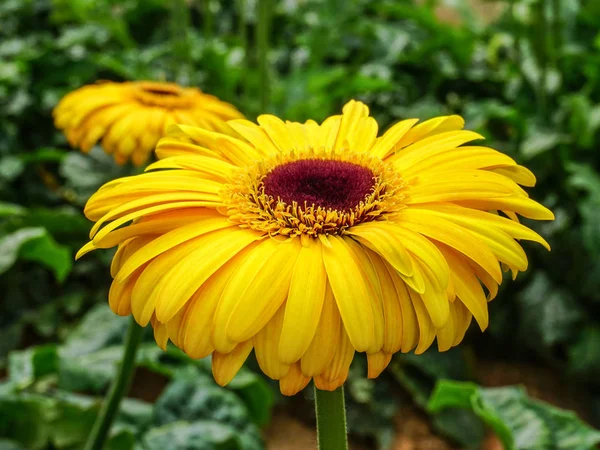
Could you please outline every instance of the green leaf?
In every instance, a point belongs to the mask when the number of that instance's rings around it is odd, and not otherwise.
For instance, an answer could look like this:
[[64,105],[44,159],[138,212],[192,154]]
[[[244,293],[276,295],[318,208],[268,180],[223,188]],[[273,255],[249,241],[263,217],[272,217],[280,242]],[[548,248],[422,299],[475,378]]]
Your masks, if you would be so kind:
[[0,202],[0,217],[20,216],[26,213],[26,208],[16,204],[8,203],[4,202]]
[[33,347],[20,351],[9,352],[8,367],[9,380],[22,388],[28,386],[44,375],[56,372],[58,363],[56,344],[49,344],[41,346]]
[[243,449],[234,428],[230,426],[214,421],[205,421],[192,423],[184,422],[174,422],[160,427],[154,428],[143,437],[143,446],[145,450],[234,450]]
[[22,228],[12,233],[0,238],[0,274],[6,272],[17,260],[21,246],[27,241],[37,239],[45,235],[46,231],[42,228]]
[[558,133],[551,130],[541,129],[533,126],[527,137],[521,144],[520,153],[524,158],[528,160],[551,150],[558,146],[558,145],[564,141],[563,136]]
[[570,370],[575,374],[586,378],[590,380],[597,381],[600,376],[600,326],[596,323],[592,323],[582,328],[574,344],[570,346],[568,350],[569,366]]
[[64,281],[72,266],[72,260],[70,251],[66,248],[56,243],[44,228],[38,227],[31,228],[22,228],[3,237],[0,241],[0,274],[6,272],[17,260],[20,257],[27,260],[38,262],[53,270],[58,281]]
[[492,428],[507,450],[588,450],[600,441],[600,433],[582,422],[573,412],[564,411],[543,402],[529,399],[522,387],[482,388],[472,383],[439,381],[428,403],[429,412],[438,412],[447,408],[459,408],[470,409]]
[[60,349],[60,357],[76,357],[92,353],[112,345],[119,344],[123,342],[128,322],[127,318],[118,316],[112,312],[107,304],[99,304],[92,308],[79,323],[77,327],[73,329]]
[[21,446],[18,442],[10,440],[0,438],[0,450],[26,450],[25,448]]
[[117,364],[123,356],[123,347],[120,345],[115,345],[89,354],[72,357],[68,357],[61,354],[60,360],[59,377],[59,387],[66,390],[82,392],[90,392],[99,393],[105,390],[108,386],[115,373]]
[[53,399],[46,398],[36,395],[20,394],[22,395],[10,395],[0,399],[0,436],[19,442],[24,447],[29,450],[41,450],[47,447],[52,431],[50,423],[57,416],[56,403]]
[[10,351],[15,349],[19,345],[24,327],[23,323],[20,322],[16,322],[9,326],[4,326],[0,327],[0,362],[5,358],[4,357],[8,355]]
[[[175,379],[166,389],[155,403],[154,420],[160,426],[184,420],[193,424],[209,421],[217,421],[232,428],[240,438],[240,446],[235,448],[250,450],[260,446],[260,434],[256,425],[252,422],[248,409],[242,400],[232,392],[216,385],[210,376],[196,369],[178,372]],[[192,433],[194,440],[196,433]]]
[[537,272],[524,290],[518,294],[518,305],[520,309],[523,329],[531,339],[545,347],[568,340],[574,334],[582,320],[584,315],[582,310],[569,291],[555,286],[543,272]]
[[20,159],[25,163],[55,162],[59,162],[68,154],[64,150],[56,148],[48,147],[42,147],[32,152],[19,155]]
[[12,181],[18,177],[22,174],[24,169],[24,165],[20,159],[14,156],[6,156],[0,159],[0,179],[3,179],[7,181]]
[[63,282],[71,271],[73,258],[69,249],[57,243],[46,231],[44,235],[37,238],[24,242],[20,250],[19,255],[22,259],[38,262],[52,269],[58,282]]
[[68,153],[62,160],[60,167],[60,173],[67,181],[67,187],[73,189],[79,203],[84,203],[100,186],[109,181],[123,176],[128,175],[127,169],[119,166],[115,163],[111,155],[108,155],[98,148],[94,148],[90,153],[86,154],[75,152]]
[[244,368],[243,367],[234,378],[226,387],[232,390],[242,399],[246,406],[253,421],[259,426],[265,426],[270,422],[272,409],[274,401],[273,391],[262,377]]

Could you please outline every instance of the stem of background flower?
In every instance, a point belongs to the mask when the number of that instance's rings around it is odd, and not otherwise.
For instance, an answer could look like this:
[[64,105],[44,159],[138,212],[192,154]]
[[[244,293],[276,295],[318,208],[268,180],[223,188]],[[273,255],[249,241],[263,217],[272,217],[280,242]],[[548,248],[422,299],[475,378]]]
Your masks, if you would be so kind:
[[269,38],[271,14],[271,10],[270,0],[259,0],[258,7],[258,22],[256,28],[256,38],[258,54],[258,60],[260,84],[261,113],[266,113],[270,102],[270,92],[269,69],[268,64]]
[[113,421],[118,411],[121,400],[128,390],[130,385],[135,366],[135,358],[143,332],[143,328],[136,323],[133,317],[131,316],[125,344],[124,354],[115,379],[114,379],[109,392],[104,400],[102,407],[86,443],[84,450],[101,450],[109,432]]
[[318,446],[319,450],[347,450],[348,446],[347,439],[346,416],[343,385],[332,392],[317,389],[315,385],[315,405],[317,424],[317,430]]

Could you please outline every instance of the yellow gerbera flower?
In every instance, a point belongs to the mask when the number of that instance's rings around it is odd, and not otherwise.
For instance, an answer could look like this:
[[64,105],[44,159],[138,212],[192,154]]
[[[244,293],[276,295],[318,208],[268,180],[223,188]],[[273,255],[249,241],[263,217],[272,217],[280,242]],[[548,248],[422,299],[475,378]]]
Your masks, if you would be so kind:
[[529,198],[520,185],[533,186],[535,176],[508,156],[486,147],[462,145],[482,137],[477,133],[462,130],[464,120],[457,116],[439,117],[416,125],[417,119],[402,120],[378,138],[378,126],[365,105],[351,100],[341,114],[327,119],[321,124],[284,122],[270,114],[258,117],[258,125],[245,120],[228,121],[239,138],[185,125],[174,125],[156,147],[159,159],[145,174],[116,180],[105,185],[89,200],[84,213],[96,223],[91,232],[92,241],[83,247],[78,256],[98,248],[119,246],[110,270],[114,278],[109,297],[110,306],[118,315],[132,314],[140,325],[152,324],[158,344],[164,348],[169,339],[195,359],[212,354],[213,374],[222,386],[233,378],[253,348],[263,373],[279,381],[283,394],[294,395],[313,378],[319,389],[332,390],[344,383],[355,352],[367,352],[369,377],[378,377],[395,352],[425,351],[436,338],[440,352],[460,343],[473,316],[483,331],[488,325],[487,301],[494,297],[502,280],[501,264],[515,274],[528,268],[526,255],[516,240],[530,240],[549,247],[541,236],[518,222],[517,214],[533,219],[552,220],[552,212]]
[[241,113],[231,105],[203,92],[196,88],[184,88],[173,83],[142,81],[138,82],[103,82],[82,87],[66,95],[53,110],[56,128],[63,130],[71,146],[78,147],[86,153],[101,139],[105,152],[113,154],[117,163],[122,164],[130,160],[137,166],[144,163],[169,126],[176,123],[203,127],[205,129],[228,133],[228,129],[224,121],[244,117]]

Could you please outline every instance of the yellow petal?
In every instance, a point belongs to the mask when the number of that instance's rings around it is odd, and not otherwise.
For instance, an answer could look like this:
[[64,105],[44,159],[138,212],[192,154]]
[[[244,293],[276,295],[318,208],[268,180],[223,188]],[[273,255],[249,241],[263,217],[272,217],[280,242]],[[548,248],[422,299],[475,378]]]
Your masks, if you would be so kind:
[[377,121],[371,117],[366,117],[359,120],[357,124],[357,127],[353,134],[348,136],[351,149],[358,152],[368,152],[372,147],[377,137],[378,127]]
[[265,155],[273,155],[279,153],[278,149],[264,129],[252,122],[242,119],[234,120],[228,122],[229,125],[252,144],[255,149]]
[[454,310],[457,304],[461,302],[457,302],[449,305],[450,308],[448,320],[444,327],[437,331],[437,337],[438,351],[443,352],[448,350],[452,347],[454,342],[456,338],[455,321],[455,315]]
[[215,381],[221,386],[225,386],[232,380],[242,367],[253,347],[252,344],[252,339],[238,344],[231,352],[225,354],[217,352],[214,352],[212,356],[212,371]]
[[400,305],[402,321],[402,326],[401,330],[402,334],[401,345],[401,351],[405,353],[410,351],[417,346],[419,338],[419,326],[415,309],[408,291],[409,289],[396,271],[392,267],[388,265],[388,271],[392,279]]
[[495,210],[501,210],[512,211],[525,217],[536,220],[554,220],[554,214],[549,209],[529,198],[521,196],[500,197],[496,196],[495,197],[464,200],[457,203],[463,206],[486,211]]
[[451,269],[451,273],[457,296],[473,315],[477,321],[482,331],[486,329],[489,323],[489,317],[486,298],[482,288],[473,272],[465,261],[463,257],[447,247],[440,247],[449,263]]
[[368,378],[373,379],[377,378],[389,364],[392,358],[392,354],[381,351],[376,353],[367,355],[368,365]]
[[[191,358],[204,358],[214,351],[212,335],[215,312],[220,298],[229,280],[241,262],[257,244],[253,243],[235,255],[215,273],[194,293],[189,302],[182,323],[183,344],[182,348]],[[230,353],[236,344],[232,344],[226,348],[218,347],[219,353]]]
[[[300,239],[282,242],[269,237],[255,248],[239,266],[226,288],[220,301],[217,313],[217,317],[228,316],[226,320],[216,319],[215,328],[225,323],[225,330],[227,338],[233,342],[240,342],[249,339],[261,329],[269,321],[285,300],[288,294],[293,269],[301,248]],[[227,312],[226,305],[230,305]]]
[[128,276],[136,269],[145,263],[168,250],[194,238],[201,236],[206,233],[233,226],[224,216],[223,218],[204,219],[186,226],[176,229],[161,236],[151,242],[125,262],[118,274],[118,278],[122,280]]
[[531,187],[535,186],[536,182],[536,177],[530,170],[523,166],[515,165],[516,166],[505,167],[501,167],[493,169],[493,171],[509,178],[521,185]]
[[367,254],[369,250],[354,240],[348,237],[343,237],[344,241],[351,250],[355,261],[358,266],[369,281],[372,288],[373,296],[370,300],[374,320],[375,340],[373,346],[367,350],[370,353],[378,351],[383,347],[385,338],[385,323],[382,302],[382,289],[378,274],[371,260]]
[[349,368],[354,356],[355,351],[344,328],[345,327],[340,327],[339,342],[333,358],[331,362],[327,367],[325,371],[322,375],[324,378],[330,381],[342,379],[346,380]]
[[296,363],[291,365],[288,373],[279,380],[280,390],[283,395],[287,396],[291,396],[296,394],[306,387],[309,382],[311,378],[304,375],[300,368],[300,363]]
[[376,253],[371,251],[367,251],[367,255],[371,261],[379,279],[379,285],[381,290],[381,294],[384,323],[384,336],[383,351],[390,353],[394,353],[400,350],[402,341],[402,312],[400,306],[400,302],[391,276],[382,258]]
[[352,236],[358,241],[382,256],[387,261],[399,272],[410,277],[413,273],[412,260],[402,241],[396,238],[389,226],[383,222],[368,222],[350,228],[346,233]]
[[313,339],[309,347],[301,359],[301,369],[304,375],[311,377],[322,373],[332,360],[339,341],[339,331],[341,324],[341,320],[331,288],[328,283],[327,285],[320,320]]
[[417,204],[422,203],[481,200],[486,200],[491,198],[512,197],[527,195],[515,182],[499,174],[482,170],[455,170],[450,172],[425,174],[418,177],[417,182],[413,182],[407,204]]
[[282,361],[291,364],[299,360],[309,347],[315,334],[320,318],[324,300],[327,281],[327,275],[324,265],[320,240],[311,239],[308,246],[301,248],[293,272],[288,296],[285,306],[285,313],[279,349],[279,354]]
[[152,324],[154,333],[154,337],[157,344],[163,351],[166,351],[167,346],[169,338],[168,335],[166,324],[160,323],[153,317]]
[[459,131],[451,131],[438,134],[421,140],[405,148],[393,156],[388,159],[394,162],[395,167],[401,172],[409,169],[415,164],[430,156],[438,154],[442,152],[456,148],[465,143],[474,140],[484,138],[480,134],[470,131],[463,130]]
[[[152,297],[151,294],[155,287],[157,282],[161,280],[165,273],[183,258],[187,256],[195,250],[197,242],[200,238],[196,238],[176,247],[169,249],[158,256],[149,263],[145,262],[139,267],[143,269],[133,288],[131,299],[131,304],[132,312],[137,322],[143,326],[147,325],[151,318],[154,314],[156,305],[156,297]],[[122,270],[117,273],[116,281],[124,280],[128,277],[120,277]],[[131,258],[135,258],[138,252],[143,250],[143,249],[133,254]]]
[[337,115],[328,117],[321,125],[319,131],[318,139],[319,147],[323,147],[327,149],[333,148],[334,144],[336,140],[342,119],[342,115]]
[[426,285],[424,292],[420,294],[421,298],[429,316],[433,326],[437,329],[442,328],[447,323],[449,314],[449,304],[447,299],[446,290],[447,285],[441,286],[432,270],[420,261],[415,262],[419,265],[421,271],[424,275]]
[[332,248],[323,247],[323,254],[325,266],[330,284],[345,328],[352,343],[357,351],[364,351],[375,346],[375,338],[374,321],[371,303],[375,295],[368,279],[356,263],[349,248],[339,236],[329,236],[328,240]]
[[421,354],[427,350],[431,345],[436,335],[436,330],[432,322],[428,312],[420,295],[411,289],[407,289],[417,317],[419,333],[419,339],[418,344],[415,350],[415,354]]
[[455,204],[445,203],[447,204],[433,204],[422,207],[429,211],[433,220],[433,215],[444,218],[460,225],[475,224],[488,228],[496,228],[506,233],[515,239],[521,239],[533,241],[539,243],[550,251],[550,246],[539,234],[519,223],[509,219],[504,218],[495,214],[463,207]]
[[381,137],[377,138],[374,145],[371,150],[373,154],[381,159],[385,159],[389,155],[394,153],[398,149],[397,144],[404,135],[409,131],[411,127],[418,122],[418,119],[408,119],[399,122],[394,125],[384,133]]
[[204,236],[196,245],[196,249],[173,266],[162,278],[157,284],[151,295],[149,302],[156,301],[156,316],[162,323],[170,320],[190,298],[193,294],[207,279],[236,254],[251,243],[262,236],[253,230],[236,228],[232,230],[218,230]]
[[268,376],[273,379],[278,380],[285,376],[290,369],[290,365],[283,362],[279,359],[278,350],[283,322],[284,314],[284,309],[282,306],[272,317],[267,323],[253,338],[253,342],[257,361],[262,371]]
[[478,264],[483,268],[500,284],[502,280],[502,274],[497,259],[488,247],[484,245],[470,233],[465,231],[459,227],[444,219],[438,218],[434,223],[419,212],[410,208],[407,208],[398,214],[399,219],[404,227],[447,245],[457,250],[467,256]]
[[459,130],[464,127],[464,120],[459,116],[455,115],[438,117],[425,121],[415,126],[408,132],[397,142],[396,147],[399,149],[403,148],[413,143],[427,138],[443,132]]
[[287,153],[293,149],[295,149],[297,144],[291,139],[291,136],[286,127],[285,123],[277,117],[272,115],[260,115],[257,119],[258,122],[265,131],[271,140],[278,148],[282,152]]
[[404,178],[409,179],[426,171],[431,172],[446,172],[457,169],[492,169],[498,167],[506,168],[517,167],[516,162],[507,155],[493,149],[481,146],[465,146],[449,149],[432,146],[425,152],[419,152],[418,157],[414,157],[410,167],[405,167],[402,172]]
[[343,112],[340,127],[335,142],[333,146],[334,150],[342,148],[352,140],[354,134],[358,128],[358,124],[362,118],[368,117],[369,113],[369,109],[364,103],[351,100],[343,107]]

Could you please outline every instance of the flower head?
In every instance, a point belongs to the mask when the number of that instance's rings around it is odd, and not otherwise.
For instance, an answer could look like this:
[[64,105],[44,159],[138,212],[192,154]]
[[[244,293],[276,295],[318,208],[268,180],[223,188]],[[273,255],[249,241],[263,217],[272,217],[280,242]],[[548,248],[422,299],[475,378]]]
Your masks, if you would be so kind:
[[71,146],[78,147],[86,153],[101,139],[105,153],[112,153],[117,163],[122,164],[130,160],[138,166],[146,161],[159,140],[169,126],[176,123],[197,126],[210,130],[227,133],[228,129],[223,121],[244,117],[233,106],[205,93],[196,88],[185,88],[173,83],[141,81],[139,82],[103,82],[82,87],[66,95],[59,103],[53,111],[56,127],[63,130]]
[[169,340],[196,359],[212,354],[213,374],[221,385],[231,380],[253,348],[261,369],[270,377],[279,381],[283,393],[292,395],[304,387],[312,377],[320,389],[334,389],[344,383],[355,352],[367,352],[370,378],[378,376],[396,352],[425,351],[436,340],[440,352],[460,343],[473,317],[483,331],[488,325],[487,301],[496,296],[504,267],[514,274],[527,269],[527,257],[517,240],[530,240],[549,247],[542,237],[519,222],[516,215],[550,221],[554,214],[528,197],[520,185],[533,186],[535,176],[507,156],[484,146],[462,145],[483,137],[462,129],[464,122],[459,116],[440,117],[417,124],[415,119],[400,121],[378,138],[378,126],[365,105],[351,100],[341,114],[322,122],[288,123],[268,114],[258,117],[258,125],[242,119],[227,122],[240,135],[236,137],[185,125],[173,126],[157,146],[158,161],[144,174],[107,183],[88,202],[85,212],[96,224],[79,256],[94,249],[119,246],[110,269],[114,278],[109,298],[111,308],[119,315],[132,314],[141,325],[152,324],[158,344],[164,348]]

